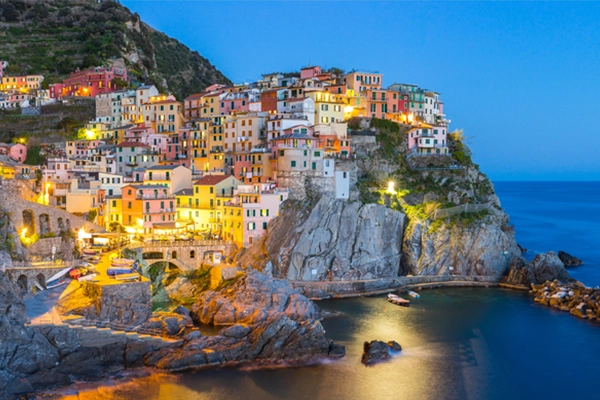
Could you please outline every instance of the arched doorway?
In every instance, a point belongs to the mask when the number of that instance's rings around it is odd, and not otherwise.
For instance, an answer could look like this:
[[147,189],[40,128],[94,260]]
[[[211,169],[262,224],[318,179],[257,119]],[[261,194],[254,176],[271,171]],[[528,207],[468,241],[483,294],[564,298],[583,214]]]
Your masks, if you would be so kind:
[[40,214],[39,217],[39,235],[42,236],[50,233],[51,230],[50,225],[50,219],[48,214]]
[[46,289],[46,280],[45,275],[40,273],[36,277],[37,282],[42,288]]
[[28,290],[28,280],[26,275],[23,274],[19,276],[17,280],[17,285],[21,290],[23,292],[27,292]]
[[23,223],[23,228],[26,229],[25,234],[26,238],[34,234],[35,232],[35,221],[34,212],[31,210],[27,209],[22,211]]
[[65,227],[64,222],[62,217],[59,217],[57,220],[59,232],[60,230],[61,232],[65,230]]

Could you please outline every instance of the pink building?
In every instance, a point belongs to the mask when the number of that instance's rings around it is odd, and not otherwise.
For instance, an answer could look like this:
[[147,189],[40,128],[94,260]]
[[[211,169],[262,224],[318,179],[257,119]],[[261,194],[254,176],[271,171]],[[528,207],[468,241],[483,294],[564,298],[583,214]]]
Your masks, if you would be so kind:
[[69,78],[63,80],[62,96],[73,96],[94,97],[98,94],[103,93],[110,93],[120,89],[112,84],[112,80],[119,79],[128,82],[128,74],[125,65],[114,65],[108,68],[100,67],[90,68],[82,71],[78,70],[70,74]]
[[309,64],[309,66],[302,68],[300,72],[300,78],[302,79],[315,78],[322,73],[321,68],[318,66],[310,66]]
[[129,185],[122,188],[122,210],[124,224],[142,229],[143,228],[145,233],[151,233],[154,228],[160,228],[164,225],[170,223],[174,223],[176,218],[175,204],[176,200],[175,195],[169,194],[169,188],[162,185]]
[[412,129],[407,133],[408,137],[408,147],[410,152],[420,155],[449,155],[447,140],[447,127],[443,126],[437,126],[422,124]]
[[8,144],[0,143],[0,153],[7,156],[16,162],[23,163],[27,157],[27,147],[22,144]]
[[52,99],[61,99],[62,97],[63,84],[61,83],[57,83],[55,84],[50,84],[49,87],[49,97]]

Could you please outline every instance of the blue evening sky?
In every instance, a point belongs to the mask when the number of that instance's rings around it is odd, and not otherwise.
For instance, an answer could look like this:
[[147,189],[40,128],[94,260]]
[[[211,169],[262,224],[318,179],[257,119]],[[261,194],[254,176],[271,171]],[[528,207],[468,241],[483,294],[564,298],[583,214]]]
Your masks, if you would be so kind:
[[599,114],[600,72],[600,3],[516,2],[272,2],[158,1],[121,0],[122,4],[139,13],[145,22],[181,41],[207,58],[234,82],[248,82],[258,79],[261,73],[296,70],[309,63],[329,67],[376,70],[383,74],[384,86],[397,82],[412,83],[441,93],[447,116],[452,120],[451,129],[463,128],[474,154],[474,159],[491,178],[497,180],[600,180],[600,132],[595,118]]

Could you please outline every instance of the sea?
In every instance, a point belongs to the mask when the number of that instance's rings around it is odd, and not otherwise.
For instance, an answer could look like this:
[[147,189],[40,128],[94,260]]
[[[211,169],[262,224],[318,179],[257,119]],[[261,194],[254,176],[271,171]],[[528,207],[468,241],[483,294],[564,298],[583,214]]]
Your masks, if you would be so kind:
[[[587,399],[600,398],[597,381],[600,370],[600,322],[591,322],[536,304],[527,293],[495,288],[447,288],[421,292],[421,298],[413,302],[410,308],[396,307],[387,302],[384,296],[377,297],[322,301],[318,303],[322,309],[340,313],[323,321],[328,337],[346,346],[347,354],[343,359],[312,366],[269,369],[222,369],[173,374],[157,374],[144,377],[128,377],[85,388],[63,392],[66,398],[91,399],[134,399],[181,400],[212,399],[471,399]],[[584,261],[585,265],[569,270],[572,276],[590,286],[600,285],[600,182],[495,182],[496,191],[515,228],[518,243],[529,250],[525,255],[530,259],[540,252],[564,250]],[[367,367],[360,363],[363,341],[375,340],[396,340],[404,349],[389,362]]]

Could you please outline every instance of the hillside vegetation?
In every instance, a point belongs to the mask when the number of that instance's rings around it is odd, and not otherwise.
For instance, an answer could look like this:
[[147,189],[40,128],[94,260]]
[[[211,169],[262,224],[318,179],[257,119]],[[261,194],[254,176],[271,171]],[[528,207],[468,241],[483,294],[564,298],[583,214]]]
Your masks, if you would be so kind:
[[181,99],[214,83],[231,83],[228,79],[206,59],[180,42],[150,27],[142,21],[137,13],[132,13],[127,8],[112,0],[105,0],[100,3],[90,0],[46,0],[42,1],[20,0],[0,1],[0,59],[9,61],[8,74],[42,74],[46,76],[44,85],[59,81],[77,68],[84,68],[107,64],[111,59],[124,58],[133,80],[138,83],[152,83],[164,91],[172,93]]

